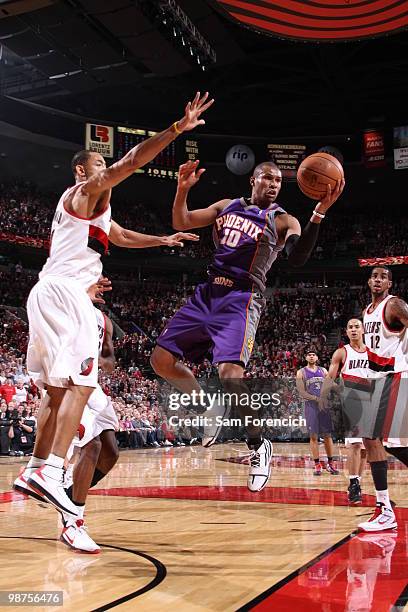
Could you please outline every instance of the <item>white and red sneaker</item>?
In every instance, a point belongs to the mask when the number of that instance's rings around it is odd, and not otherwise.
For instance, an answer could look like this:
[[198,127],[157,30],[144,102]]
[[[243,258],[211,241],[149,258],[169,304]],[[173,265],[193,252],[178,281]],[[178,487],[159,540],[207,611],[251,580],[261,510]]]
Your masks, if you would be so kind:
[[255,450],[253,450],[249,457],[250,467],[248,475],[247,484],[248,489],[252,492],[259,492],[265,487],[269,479],[271,472],[271,465],[273,450],[273,445],[268,439],[264,439],[259,447]]
[[63,470],[49,465],[45,464],[32,473],[28,479],[28,483],[35,492],[40,495],[42,494],[58,511],[66,513],[76,519],[78,518],[78,511],[76,507],[67,495],[63,485]]
[[375,511],[373,515],[369,520],[358,525],[358,529],[365,532],[375,532],[388,530],[397,528],[397,523],[395,515],[392,509],[387,507],[383,503],[377,502]]
[[321,476],[322,472],[322,467],[321,463],[317,463],[316,462],[315,467],[313,474],[315,476]]
[[96,554],[100,553],[100,548],[92,539],[88,534],[83,519],[78,519],[67,522],[61,533],[60,540],[62,542],[75,551],[90,554]]
[[35,490],[29,485],[28,480],[36,468],[22,467],[17,478],[15,480],[12,486],[14,490],[29,496],[39,501],[43,502],[48,503],[48,501],[41,492]]

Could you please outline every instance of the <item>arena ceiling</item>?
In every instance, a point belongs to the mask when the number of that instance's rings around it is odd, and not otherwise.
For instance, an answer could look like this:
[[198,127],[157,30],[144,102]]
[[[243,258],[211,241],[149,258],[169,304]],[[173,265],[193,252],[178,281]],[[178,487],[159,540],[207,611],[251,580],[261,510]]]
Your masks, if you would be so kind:
[[249,0],[215,0],[232,19],[249,27],[269,34],[303,40],[327,41],[350,40],[378,36],[394,32],[408,27],[408,8],[406,0]]
[[[241,134],[283,134],[348,133],[370,125],[406,122],[408,35],[402,32],[380,38],[331,43],[299,42],[251,31],[230,19],[214,0],[178,0],[178,4],[217,55],[215,64],[203,67],[172,35],[172,25],[157,18],[157,9],[173,0],[3,0],[0,4],[0,95],[53,107],[87,117],[151,126],[162,126],[177,117],[189,96],[197,89],[210,91],[217,101],[207,117],[208,131]],[[360,0],[359,5],[369,4]]]

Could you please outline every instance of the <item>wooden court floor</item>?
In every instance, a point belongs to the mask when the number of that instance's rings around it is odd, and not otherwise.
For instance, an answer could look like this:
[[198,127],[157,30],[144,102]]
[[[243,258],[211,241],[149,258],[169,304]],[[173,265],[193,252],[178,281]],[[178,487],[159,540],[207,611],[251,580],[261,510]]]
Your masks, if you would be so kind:
[[355,535],[356,525],[370,515],[374,498],[368,469],[363,480],[364,500],[361,507],[348,507],[346,497],[347,482],[344,447],[340,446],[340,474],[314,477],[307,444],[275,444],[272,476],[268,487],[259,494],[251,494],[246,488],[247,465],[243,463],[248,452],[244,444],[225,444],[208,450],[198,447],[122,451],[117,466],[88,498],[86,520],[90,534],[102,547],[101,555],[85,555],[72,552],[59,542],[59,521],[57,512],[45,505],[11,492],[11,484],[25,459],[0,457],[0,591],[63,591],[63,607],[39,607],[35,609],[81,611],[114,609],[151,611],[172,610],[193,612],[251,610],[340,612],[357,610],[381,612],[408,609],[408,472],[397,463],[391,465],[389,484],[393,500],[397,503],[398,529],[396,533]]

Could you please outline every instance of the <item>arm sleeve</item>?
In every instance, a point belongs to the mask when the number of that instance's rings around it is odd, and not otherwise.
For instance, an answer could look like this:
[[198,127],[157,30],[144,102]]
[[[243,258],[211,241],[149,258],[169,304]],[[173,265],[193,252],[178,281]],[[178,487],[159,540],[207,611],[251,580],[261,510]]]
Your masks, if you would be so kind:
[[318,223],[313,223],[309,222],[303,231],[301,236],[294,234],[290,235],[285,244],[284,251],[287,256],[289,264],[297,267],[305,264],[310,256],[316,243],[319,232],[320,224]]

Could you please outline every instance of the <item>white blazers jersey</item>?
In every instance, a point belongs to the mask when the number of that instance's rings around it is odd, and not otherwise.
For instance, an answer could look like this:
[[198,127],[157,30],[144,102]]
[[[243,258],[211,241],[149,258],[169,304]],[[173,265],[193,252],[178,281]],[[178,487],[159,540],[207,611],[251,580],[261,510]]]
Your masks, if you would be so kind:
[[98,340],[99,338],[98,349],[99,355],[101,355],[104,340],[106,331],[106,322],[105,315],[97,308],[95,308],[96,318],[97,318],[98,332]]
[[348,344],[343,346],[345,353],[345,359],[341,371],[341,375],[344,381],[349,381],[352,383],[362,384],[364,387],[369,375],[369,361],[366,347],[363,351],[357,351]]
[[59,200],[51,227],[51,242],[49,256],[39,276],[41,279],[47,276],[59,276],[72,278],[81,284],[86,290],[99,279],[102,271],[101,255],[108,253],[108,240],[111,224],[111,208],[109,204],[103,213],[88,219],[67,211],[65,207],[66,198],[84,183],[78,183],[72,187],[66,190]]
[[372,304],[369,304],[364,315],[364,334],[368,357],[370,370],[370,376],[373,378],[379,378],[391,373],[401,372],[408,369],[407,355],[408,347],[408,342],[407,333],[405,328],[400,332],[393,331],[387,325],[385,321],[385,309],[388,302],[393,296],[388,294],[372,311]]

